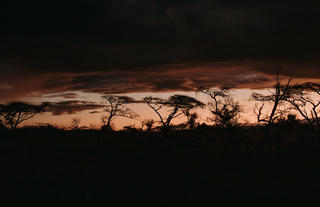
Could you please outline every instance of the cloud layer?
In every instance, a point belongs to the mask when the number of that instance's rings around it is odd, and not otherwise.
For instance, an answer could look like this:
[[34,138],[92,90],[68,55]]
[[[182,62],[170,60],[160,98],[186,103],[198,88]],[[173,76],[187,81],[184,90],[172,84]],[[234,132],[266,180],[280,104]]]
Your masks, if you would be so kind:
[[4,22],[0,30],[0,101],[10,100],[33,94],[43,94],[81,91],[97,93],[120,93],[154,91],[191,90],[198,85],[244,87],[251,88],[269,86],[275,71],[284,75],[302,78],[320,78],[319,63],[320,30],[318,25],[319,19],[319,2],[311,0],[302,4],[301,1],[263,1],[177,0],[172,1],[126,0],[57,1],[51,2],[18,0],[1,6],[0,15]]
[[104,106],[92,102],[82,101],[74,100],[76,101],[69,101],[57,102],[53,102],[49,103],[48,108],[47,106],[46,112],[52,113],[54,115],[73,114],[81,112],[87,110],[95,110],[103,108]]

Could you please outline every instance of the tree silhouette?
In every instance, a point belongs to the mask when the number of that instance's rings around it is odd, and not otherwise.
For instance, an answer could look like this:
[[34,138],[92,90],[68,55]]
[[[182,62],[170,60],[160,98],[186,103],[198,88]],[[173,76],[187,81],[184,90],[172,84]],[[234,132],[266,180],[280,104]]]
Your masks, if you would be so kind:
[[319,129],[320,127],[320,98],[319,100],[320,92],[320,84],[316,83],[307,82],[307,83],[300,84],[296,84],[291,87],[290,88],[290,96],[285,100],[288,102],[294,107],[303,118],[307,121],[309,125],[313,127],[315,124]]
[[73,118],[70,124],[71,131],[72,130],[79,130],[80,129],[80,125],[81,119],[79,118],[75,118],[77,117]]
[[[186,115],[190,114],[190,110],[191,110],[197,107],[203,107],[204,105],[203,103],[194,98],[188,96],[182,95],[172,95],[174,96],[170,96],[167,100],[163,99],[149,96],[150,97],[145,97],[143,100],[158,116],[160,120],[162,130],[165,131],[169,128],[170,124],[173,119],[178,117],[184,114]],[[163,107],[168,108],[169,115],[165,118],[161,115],[160,111]]]
[[208,104],[210,112],[212,113],[214,117],[210,120],[215,122],[216,125],[226,127],[230,127],[235,126],[238,122],[239,117],[241,110],[240,105],[236,102],[234,102],[232,97],[231,97],[229,89],[225,88],[217,89],[210,89],[203,87],[199,88],[200,92],[205,94],[209,96],[211,100]]
[[[281,84],[279,80],[279,74],[277,74],[276,79],[276,84],[274,87],[274,92],[270,91],[271,95],[263,95],[258,93],[254,93],[251,95],[251,99],[255,101],[257,101],[263,103],[259,106],[256,105],[255,110],[255,112],[257,116],[257,121],[265,123],[269,126],[273,124],[276,120],[282,117],[286,114],[286,110],[279,110],[279,107],[283,105],[288,98],[290,97],[291,93],[291,89],[290,84],[292,80],[292,78],[291,77],[285,85]],[[265,106],[265,102],[268,102],[272,104],[272,109],[269,115],[264,110]]]
[[[281,84],[279,80],[279,75],[277,72],[276,79],[276,83],[272,92],[270,89],[270,95],[263,95],[258,93],[254,93],[251,95],[251,99],[262,103],[259,107],[257,104],[254,110],[257,116],[257,121],[261,123],[265,123],[267,126],[265,129],[265,133],[258,145],[260,149],[261,153],[264,153],[265,147],[264,148],[265,143],[269,136],[270,130],[271,132],[271,127],[277,120],[281,122],[284,118],[284,117],[287,113],[287,109],[280,109],[280,107],[285,105],[286,102],[291,95],[291,88],[290,84],[292,80],[292,78],[289,79],[286,84]],[[268,113],[264,110],[266,101],[272,105],[272,108],[270,113]]]
[[142,130],[145,125],[147,127],[147,131],[150,132],[154,123],[155,123],[153,119],[146,119],[142,121]]
[[45,111],[47,104],[35,105],[30,104],[23,102],[13,102],[6,105],[0,105],[0,117],[2,117],[4,124],[10,127],[11,130],[15,129],[23,122],[32,118],[36,115],[41,113]]
[[188,110],[185,114],[188,120],[187,123],[189,127],[190,130],[191,128],[191,130],[195,128],[196,124],[196,119],[200,117],[199,116],[196,112],[192,113],[191,114]]
[[127,96],[106,95],[102,97],[103,101],[106,103],[104,112],[107,114],[101,117],[101,119],[103,123],[103,127],[107,130],[112,130],[111,124],[112,120],[116,117],[124,117],[132,119],[133,119],[139,116],[132,111],[132,110],[127,107],[127,105],[135,102],[136,101],[132,98]]

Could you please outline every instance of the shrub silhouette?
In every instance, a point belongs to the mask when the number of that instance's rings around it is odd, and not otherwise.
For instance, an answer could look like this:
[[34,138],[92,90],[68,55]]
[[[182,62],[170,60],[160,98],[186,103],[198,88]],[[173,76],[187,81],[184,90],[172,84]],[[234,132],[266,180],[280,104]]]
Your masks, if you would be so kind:
[[79,118],[73,118],[70,124],[70,129],[73,130],[79,130],[80,129],[80,125],[81,119]]
[[152,128],[153,124],[154,126],[155,121],[152,119],[146,119],[142,121],[142,130],[145,125],[147,127],[147,131],[150,132]]

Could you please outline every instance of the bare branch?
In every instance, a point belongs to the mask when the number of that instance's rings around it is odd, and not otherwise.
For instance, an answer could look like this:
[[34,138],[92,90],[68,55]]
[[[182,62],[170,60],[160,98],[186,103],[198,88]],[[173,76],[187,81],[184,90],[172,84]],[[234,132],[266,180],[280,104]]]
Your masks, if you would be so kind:
[[45,111],[46,106],[48,105],[44,103],[40,105],[35,105],[29,104],[22,102],[13,102],[6,105],[0,105],[0,116],[3,117],[3,120],[5,124],[10,126],[11,129],[15,129],[23,122],[32,118],[36,115],[41,113]]
[[272,104],[272,106],[270,114],[267,114],[263,115],[263,110],[265,106],[265,104],[264,103],[257,109],[255,109],[255,114],[256,112],[258,122],[263,122],[268,124],[269,125],[273,124],[275,121],[281,117],[283,117],[285,113],[282,112],[285,112],[281,110],[278,108],[284,104],[291,95],[291,88],[290,84],[292,80],[292,78],[288,79],[287,83],[284,85],[281,84],[279,80],[279,75],[277,72],[276,79],[276,83],[273,89],[273,91],[269,90],[271,94],[269,95],[265,95],[257,93],[253,93],[251,96],[250,100],[253,100],[258,102],[268,102]]
[[240,110],[240,105],[236,102],[234,102],[230,94],[229,89],[225,88],[217,89],[209,89],[204,87],[200,87],[199,91],[209,96],[211,101],[208,104],[209,107],[211,112],[214,116],[214,118],[210,119],[214,121],[217,125],[221,125],[225,127],[228,127],[233,126],[237,124],[241,109]]
[[[204,105],[203,103],[191,97],[182,95],[175,95],[171,96],[166,100],[160,98],[154,97],[146,97],[142,100],[158,115],[163,130],[167,130],[169,127],[172,120],[173,119],[178,117],[184,114],[188,117],[190,110],[191,110],[198,107],[203,107]],[[169,113],[168,117],[164,118],[160,111],[163,107],[167,108]]]
[[105,107],[105,111],[106,115],[104,117],[100,117],[103,124],[103,127],[109,130],[111,130],[111,121],[116,117],[123,117],[133,119],[137,118],[139,116],[126,106],[129,104],[134,103],[136,102],[133,98],[125,96],[106,95],[102,97],[103,101],[106,103]]

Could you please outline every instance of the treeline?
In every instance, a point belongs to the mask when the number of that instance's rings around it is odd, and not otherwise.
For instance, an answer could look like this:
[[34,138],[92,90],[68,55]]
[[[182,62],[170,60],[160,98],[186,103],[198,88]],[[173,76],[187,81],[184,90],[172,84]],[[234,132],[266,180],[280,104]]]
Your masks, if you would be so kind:
[[[197,126],[198,115],[195,109],[202,109],[206,107],[211,113],[210,121],[217,127],[228,128],[237,126],[241,123],[239,120],[243,111],[239,103],[234,100],[228,88],[214,88],[200,87],[196,92],[207,95],[210,101],[206,104],[192,97],[184,95],[173,95],[166,99],[151,96],[143,98],[142,100],[136,100],[128,96],[106,95],[102,97],[104,104],[103,114],[101,117],[102,129],[108,131],[113,130],[112,124],[115,118],[120,117],[135,119],[139,117],[133,110],[128,107],[131,104],[146,104],[157,116],[158,120],[148,119],[143,120],[141,129],[151,130],[158,129],[162,131],[166,131],[173,127],[171,122],[178,117],[185,117],[188,121],[183,124],[184,128],[193,129]],[[269,94],[265,94],[253,93],[249,101],[255,101],[254,113],[256,114],[257,122],[264,124],[269,128],[277,123],[286,122],[297,122],[297,116],[302,117],[305,123],[315,130],[320,129],[320,84],[316,83],[308,82],[300,84],[292,84],[292,79],[290,79],[283,85],[279,80],[279,75],[277,74],[275,86],[269,90]],[[0,105],[0,128],[16,129],[20,124],[36,115],[47,111],[51,103],[43,103],[39,105],[35,105],[22,102],[14,102],[6,105]],[[80,119],[76,118],[70,123],[70,128],[76,130],[80,129]],[[131,129],[128,125],[127,129]]]

